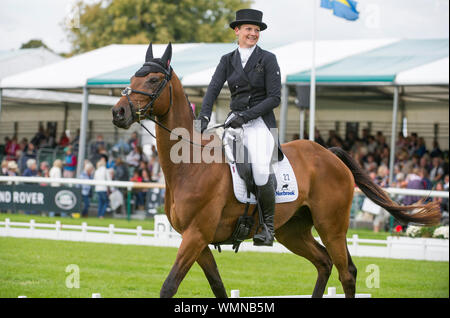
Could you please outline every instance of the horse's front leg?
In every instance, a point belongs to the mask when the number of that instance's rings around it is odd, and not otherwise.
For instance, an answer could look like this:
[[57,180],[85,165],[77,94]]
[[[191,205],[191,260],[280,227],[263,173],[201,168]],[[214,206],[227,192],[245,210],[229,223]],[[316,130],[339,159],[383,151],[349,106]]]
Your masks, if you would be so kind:
[[213,255],[209,247],[207,245],[202,252],[197,260],[197,262],[201,267],[204,272],[207,279],[214,294],[218,298],[226,298],[228,297],[224,286],[221,278]]
[[195,230],[188,230],[183,234],[183,238],[179,248],[175,262],[169,274],[164,283],[160,292],[160,297],[165,298],[173,297],[176,293],[180,284],[193,264],[198,258],[202,251],[207,247],[207,243],[199,232]]

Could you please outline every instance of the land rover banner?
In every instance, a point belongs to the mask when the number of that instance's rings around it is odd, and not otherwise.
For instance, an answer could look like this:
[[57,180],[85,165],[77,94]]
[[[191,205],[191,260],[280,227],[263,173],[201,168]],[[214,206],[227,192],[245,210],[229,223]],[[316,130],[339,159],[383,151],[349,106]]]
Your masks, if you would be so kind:
[[40,186],[38,185],[0,185],[0,210],[14,210],[37,211],[71,212],[81,212],[81,188]]

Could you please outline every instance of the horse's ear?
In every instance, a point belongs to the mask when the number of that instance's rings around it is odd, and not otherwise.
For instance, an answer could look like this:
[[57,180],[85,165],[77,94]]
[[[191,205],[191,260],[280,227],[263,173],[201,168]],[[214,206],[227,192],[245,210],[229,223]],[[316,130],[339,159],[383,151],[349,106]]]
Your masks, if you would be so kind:
[[169,68],[171,60],[172,54],[172,45],[170,41],[161,59],[166,67]]
[[149,46],[146,53],[145,62],[148,62],[153,59],[152,43],[152,41],[149,45]]

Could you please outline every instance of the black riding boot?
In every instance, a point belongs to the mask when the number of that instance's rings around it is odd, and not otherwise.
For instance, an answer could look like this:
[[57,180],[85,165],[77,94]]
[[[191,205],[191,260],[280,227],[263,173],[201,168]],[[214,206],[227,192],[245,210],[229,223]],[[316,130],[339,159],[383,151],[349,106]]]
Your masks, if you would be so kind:
[[274,221],[275,199],[275,176],[271,174],[266,185],[260,186],[256,186],[257,192],[257,199],[259,203],[260,207],[260,212],[262,212],[262,217],[265,224],[261,224],[261,231],[253,236],[254,246],[272,246],[274,238]]

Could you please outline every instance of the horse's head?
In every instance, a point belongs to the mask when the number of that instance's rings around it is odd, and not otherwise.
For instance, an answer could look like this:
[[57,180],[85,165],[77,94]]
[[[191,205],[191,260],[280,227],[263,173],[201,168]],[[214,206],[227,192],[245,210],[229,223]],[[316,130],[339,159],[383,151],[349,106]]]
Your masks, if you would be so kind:
[[171,81],[172,71],[170,64],[172,53],[172,47],[170,42],[161,58],[153,58],[152,43],[149,44],[146,55],[144,64],[135,74],[130,81],[130,86],[123,90],[122,96],[116,105],[112,108],[113,124],[120,128],[128,129],[133,123],[150,116],[162,116],[166,114],[170,108],[172,101],[170,79]]

